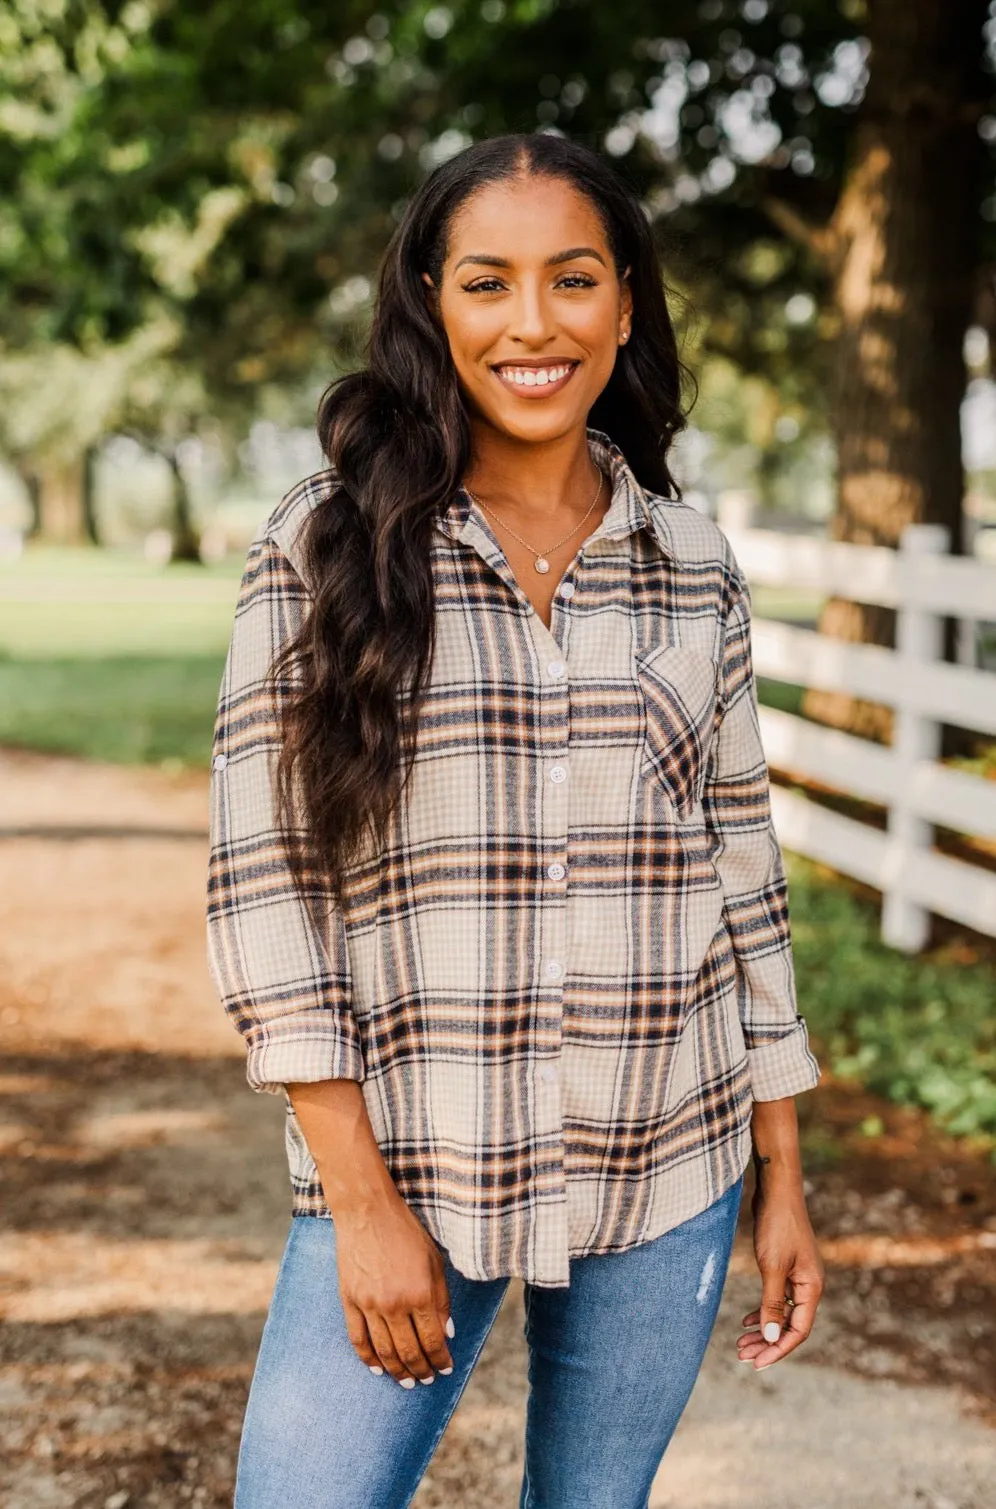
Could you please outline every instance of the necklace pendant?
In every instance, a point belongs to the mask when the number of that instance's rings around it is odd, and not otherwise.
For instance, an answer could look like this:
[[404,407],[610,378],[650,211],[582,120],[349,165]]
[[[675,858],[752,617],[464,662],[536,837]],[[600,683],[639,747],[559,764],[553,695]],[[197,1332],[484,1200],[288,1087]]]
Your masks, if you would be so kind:
[[542,556],[538,556],[534,563],[535,570],[540,573],[547,573],[550,569],[550,564],[548,560]]

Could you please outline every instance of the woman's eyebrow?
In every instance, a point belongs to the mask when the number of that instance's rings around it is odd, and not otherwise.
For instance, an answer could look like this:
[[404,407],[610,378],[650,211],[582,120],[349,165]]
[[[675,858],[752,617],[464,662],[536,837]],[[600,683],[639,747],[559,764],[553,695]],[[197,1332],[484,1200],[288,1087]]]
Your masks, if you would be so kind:
[[[575,247],[556,253],[545,259],[543,266],[555,265],[589,255],[606,267],[606,261],[596,249],[589,247]],[[468,254],[460,259],[454,266],[454,272],[467,262],[484,265],[507,268],[513,265],[508,259],[486,254]]]

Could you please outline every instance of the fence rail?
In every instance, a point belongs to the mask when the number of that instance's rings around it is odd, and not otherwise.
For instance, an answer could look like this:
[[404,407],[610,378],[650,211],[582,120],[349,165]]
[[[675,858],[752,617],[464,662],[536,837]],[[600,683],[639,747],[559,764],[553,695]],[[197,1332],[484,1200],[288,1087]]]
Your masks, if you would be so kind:
[[[938,852],[934,842],[934,824],[984,840],[996,839],[996,782],[939,763],[942,723],[996,737],[996,674],[970,665],[943,662],[943,620],[949,615],[964,623],[996,620],[996,565],[948,555],[949,535],[940,525],[908,526],[898,551],[783,535],[769,530],[729,528],[725,531],[750,585],[808,589],[896,609],[896,649],[844,643],[807,630],[757,616],[753,626],[753,661],[758,675],[815,689],[846,693],[894,708],[893,743],[885,747],[768,707],[759,709],[763,742],[772,769],[887,808],[886,831],[833,811],[796,792],[776,786],[771,793],[775,825],[782,843],[882,891],[882,936],[892,945],[913,953],[926,944],[931,911],[996,937],[996,872]],[[974,640],[962,633],[962,647]]]

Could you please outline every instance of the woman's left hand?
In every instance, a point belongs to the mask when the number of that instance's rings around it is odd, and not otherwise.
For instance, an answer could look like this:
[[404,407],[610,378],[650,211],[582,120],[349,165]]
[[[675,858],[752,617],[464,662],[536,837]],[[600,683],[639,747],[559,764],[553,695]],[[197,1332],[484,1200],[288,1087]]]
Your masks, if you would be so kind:
[[808,1337],[815,1321],[816,1311],[824,1288],[825,1272],[807,1210],[801,1184],[791,1180],[783,1185],[766,1179],[758,1181],[752,1201],[755,1255],[762,1278],[761,1306],[743,1317],[743,1325],[749,1328],[737,1340],[739,1359],[752,1362],[758,1371],[784,1358]]

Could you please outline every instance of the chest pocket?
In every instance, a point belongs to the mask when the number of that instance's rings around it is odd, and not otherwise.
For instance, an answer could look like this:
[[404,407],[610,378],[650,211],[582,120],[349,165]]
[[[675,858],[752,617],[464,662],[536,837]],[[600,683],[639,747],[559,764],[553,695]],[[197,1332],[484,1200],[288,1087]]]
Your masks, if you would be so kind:
[[688,817],[701,798],[717,706],[717,665],[705,651],[665,645],[635,652],[635,666],[645,717],[641,774],[658,779],[678,818]]

